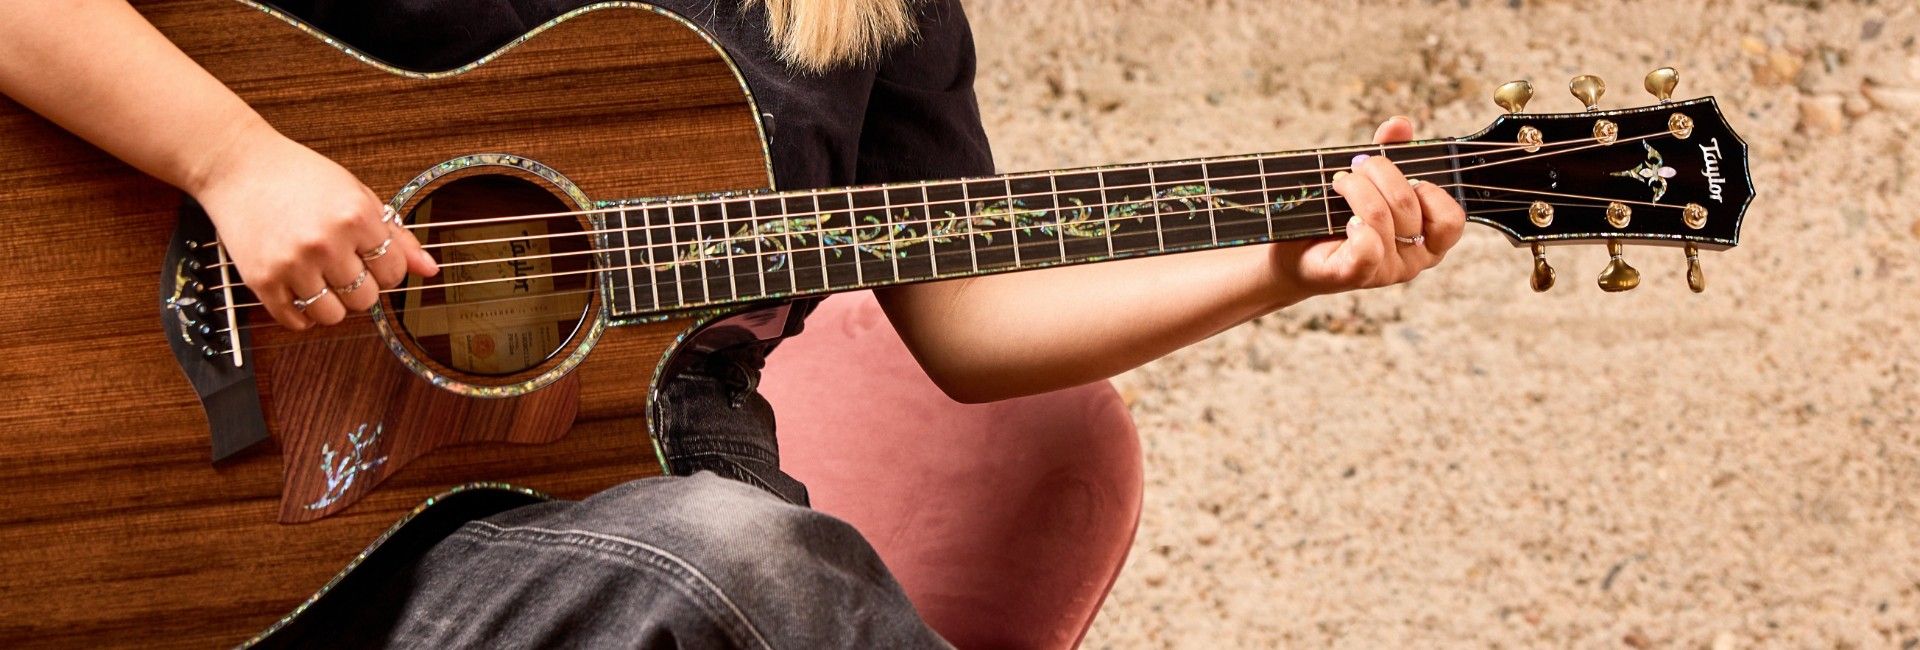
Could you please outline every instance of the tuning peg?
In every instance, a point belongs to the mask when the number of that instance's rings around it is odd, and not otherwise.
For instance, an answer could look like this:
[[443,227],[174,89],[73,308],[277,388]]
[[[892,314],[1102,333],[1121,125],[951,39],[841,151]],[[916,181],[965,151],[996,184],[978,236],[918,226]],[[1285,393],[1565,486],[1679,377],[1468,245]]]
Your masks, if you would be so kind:
[[1582,102],[1588,111],[1597,110],[1597,103],[1606,90],[1605,82],[1599,77],[1592,75],[1580,75],[1572,79],[1569,86],[1569,90],[1576,98]]
[[1534,242],[1531,246],[1534,267],[1530,280],[1530,285],[1534,292],[1544,292],[1550,289],[1554,284],[1556,277],[1555,271],[1544,257],[1543,247],[1542,243]]
[[1678,75],[1677,70],[1671,67],[1662,67],[1647,74],[1644,80],[1644,88],[1663,104],[1669,102],[1678,82]]
[[1533,89],[1529,81],[1519,80],[1505,83],[1496,89],[1494,96],[1494,103],[1511,114],[1522,113],[1533,94]]
[[1632,290],[1638,286],[1641,274],[1623,259],[1622,252],[1623,246],[1618,239],[1607,239],[1610,260],[1598,279],[1598,286],[1605,292],[1620,292]]
[[1706,287],[1706,283],[1699,258],[1697,246],[1693,242],[1689,242],[1684,245],[1688,269],[1687,276],[1689,289],[1695,293],[1703,293]]

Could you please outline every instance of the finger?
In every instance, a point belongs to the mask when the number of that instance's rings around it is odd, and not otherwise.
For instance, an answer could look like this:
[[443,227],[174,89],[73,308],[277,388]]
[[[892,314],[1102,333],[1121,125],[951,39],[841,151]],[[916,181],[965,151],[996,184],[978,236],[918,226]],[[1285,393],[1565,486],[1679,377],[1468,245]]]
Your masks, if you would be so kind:
[[398,251],[395,246],[398,241],[398,230],[389,224],[386,228],[386,237],[373,247],[356,249],[355,253],[370,272],[375,284],[381,288],[390,288],[396,286],[403,280],[408,269],[407,259],[403,251]]
[[298,312],[314,323],[320,325],[331,325],[340,322],[346,316],[346,309],[327,286],[324,278],[317,275],[312,275],[303,280],[291,284],[288,301],[307,299],[311,299],[305,310]]
[[302,313],[294,308],[288,295],[290,291],[277,285],[266,285],[255,287],[249,286],[255,290],[256,296],[275,320],[281,325],[289,330],[300,331],[310,328],[314,323]]
[[[1354,215],[1389,247],[1395,245],[1392,239],[1395,228],[1391,211],[1379,189],[1369,178],[1360,174],[1341,172],[1335,174],[1333,189],[1346,200]],[[1397,255],[1391,255],[1391,248],[1386,248],[1381,251],[1383,259],[1361,286],[1375,286],[1373,279],[1384,273],[1390,274],[1397,273]],[[1349,231],[1351,236],[1352,228],[1350,224]]]
[[1384,156],[1371,156],[1362,160],[1356,155],[1356,171],[1367,176],[1381,193],[1392,214],[1393,232],[1398,237],[1415,237],[1423,234],[1422,206],[1414,191],[1401,171]]
[[1412,120],[1404,116],[1394,116],[1381,124],[1377,129],[1372,142],[1379,144],[1390,144],[1410,141],[1413,135],[1414,127]]
[[323,274],[327,281],[332,294],[350,312],[363,312],[377,300],[379,285],[373,280],[371,271],[358,256],[341,256],[329,261],[327,270]]
[[396,223],[394,226],[395,234],[393,253],[406,261],[408,271],[422,277],[434,277],[439,271],[439,266],[430,254],[425,251],[418,239],[410,229],[406,228],[404,223]]
[[1413,188],[1421,204],[1426,236],[1425,248],[1434,255],[1435,262],[1444,257],[1463,235],[1465,216],[1464,211],[1452,195],[1435,185],[1423,182]]

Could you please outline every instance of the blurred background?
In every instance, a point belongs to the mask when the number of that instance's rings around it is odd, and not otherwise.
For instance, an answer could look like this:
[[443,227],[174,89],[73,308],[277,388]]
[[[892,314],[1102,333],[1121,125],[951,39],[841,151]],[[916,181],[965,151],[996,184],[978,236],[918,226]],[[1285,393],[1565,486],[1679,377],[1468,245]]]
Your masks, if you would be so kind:
[[1639,79],[1664,64],[1680,69],[1679,99],[1713,94],[1750,147],[1757,191],[1738,249],[1704,255],[1709,291],[1689,294],[1680,250],[1628,247],[1626,258],[1645,275],[1639,291],[1603,295],[1592,282],[1606,259],[1601,247],[1552,248],[1560,285],[1540,296],[1527,289],[1528,254],[1475,225],[1445,264],[1407,287],[1310,300],[1117,379],[1141,428],[1148,475],[1143,521],[1128,564],[1085,643],[1090,648],[1446,645],[1512,647],[1920,647],[1920,226],[1920,7],[1910,0],[1845,2],[1764,0],[1282,2],[1274,0],[969,0],[981,64],[977,88],[1002,171],[1362,143],[1387,116],[1413,116],[1423,137],[1472,134],[1497,115],[1490,93],[1502,81],[1530,78],[1538,89],[1530,112],[1577,110],[1565,81],[1586,72],[1609,80],[1603,108],[1649,104]]

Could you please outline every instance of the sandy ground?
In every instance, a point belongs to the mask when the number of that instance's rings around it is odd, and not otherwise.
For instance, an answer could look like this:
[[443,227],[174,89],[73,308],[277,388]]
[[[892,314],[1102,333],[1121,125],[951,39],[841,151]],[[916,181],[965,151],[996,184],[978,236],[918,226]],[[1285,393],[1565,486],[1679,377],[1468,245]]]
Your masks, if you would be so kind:
[[1490,230],[1474,227],[1442,268],[1408,287],[1317,299],[1225,334],[1117,379],[1141,426],[1149,478],[1142,524],[1131,559],[1087,640],[1087,647],[1462,646],[1917,648],[1920,644],[1920,287],[1920,11],[1911,0],[1856,2],[1725,0],[1606,2],[1474,0],[1316,3],[1268,1],[972,0],[984,111],[1002,169],[1015,170],[1356,143],[1392,113],[1413,115],[1424,134],[1470,134],[1495,115],[1490,90],[1505,80],[1530,77],[1541,90],[1532,110],[1574,110],[1578,103],[1560,90],[1571,75],[1593,72],[1613,82],[1605,107],[1646,104],[1639,77],[1662,64],[1682,70],[1681,96],[1716,95],[1751,146],[1758,193],[1736,250],[1706,256],[1709,292],[1688,294],[1677,249],[1628,249],[1646,284],[1631,294],[1603,295],[1591,282],[1605,259],[1600,248],[1554,249],[1562,286],[1542,296],[1526,289],[1527,256]]

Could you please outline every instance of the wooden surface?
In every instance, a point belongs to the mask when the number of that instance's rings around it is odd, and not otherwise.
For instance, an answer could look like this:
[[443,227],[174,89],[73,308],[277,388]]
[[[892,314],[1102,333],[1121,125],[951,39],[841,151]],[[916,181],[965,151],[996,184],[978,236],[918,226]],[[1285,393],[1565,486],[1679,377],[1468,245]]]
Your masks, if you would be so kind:
[[[0,299],[0,393],[9,401],[0,411],[0,576],[0,645],[120,645],[201,647],[238,642],[272,623],[326,580],[397,517],[444,488],[472,481],[504,481],[569,497],[657,471],[642,417],[656,364],[690,322],[610,329],[584,365],[547,398],[474,402],[426,387],[404,370],[376,337],[277,348],[255,358],[276,439],[214,467],[201,409],[162,340],[155,294],[161,257],[181,197],[4,99],[0,101]],[[503,151],[530,156],[565,173],[596,199],[761,187],[768,183],[762,147],[738,79],[708,43],[677,21],[634,8],[582,14],[466,75],[433,81],[395,76],[356,61],[256,9],[223,0],[143,3],[153,22],[288,135],[343,163],[383,197],[432,164],[466,153]],[[378,489],[337,515],[298,525],[280,524],[283,437],[293,432],[342,435],[348,423],[385,422],[387,436],[444,436],[557,426],[572,417],[572,431],[553,444],[470,444],[436,450],[399,469]],[[305,336],[326,337],[372,325],[364,321]]]

